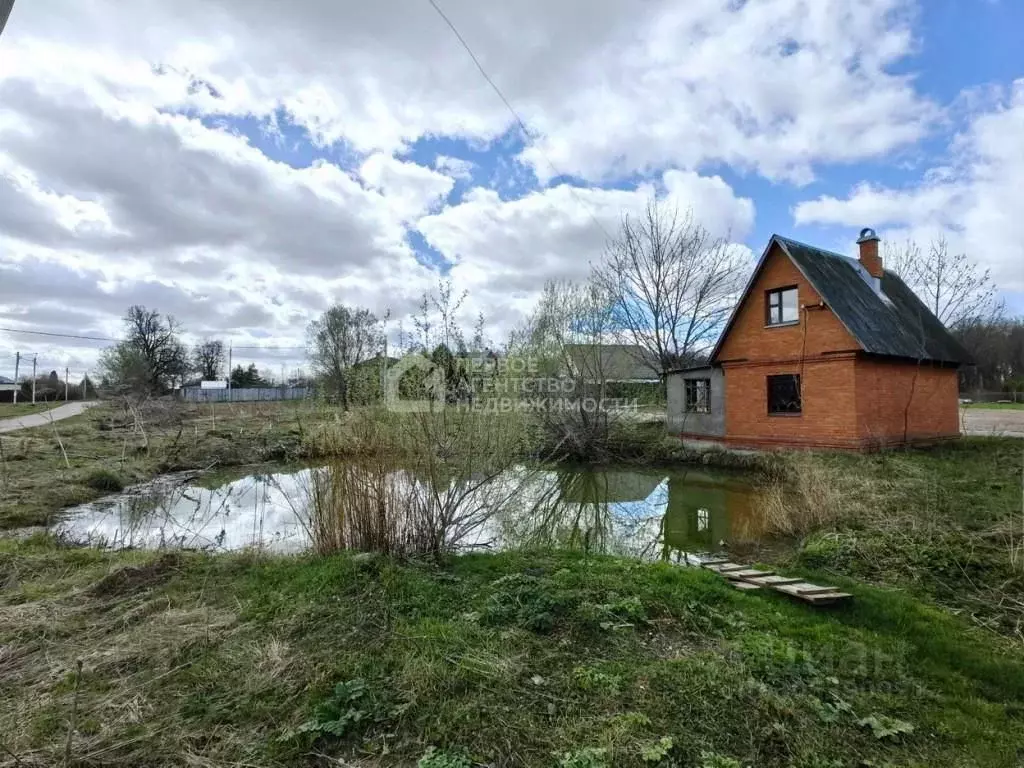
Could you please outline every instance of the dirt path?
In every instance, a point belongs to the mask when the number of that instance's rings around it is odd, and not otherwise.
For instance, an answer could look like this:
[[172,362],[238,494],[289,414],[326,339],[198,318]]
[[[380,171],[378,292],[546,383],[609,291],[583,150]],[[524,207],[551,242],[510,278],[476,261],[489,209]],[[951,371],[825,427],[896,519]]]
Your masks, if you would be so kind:
[[0,433],[12,432],[22,429],[48,425],[51,420],[56,421],[69,418],[78,415],[91,406],[99,404],[95,401],[79,401],[68,403],[43,413],[31,414],[5,419],[0,419]]
[[968,408],[963,411],[964,433],[971,435],[1000,435],[1024,438],[1024,410],[1002,409]]

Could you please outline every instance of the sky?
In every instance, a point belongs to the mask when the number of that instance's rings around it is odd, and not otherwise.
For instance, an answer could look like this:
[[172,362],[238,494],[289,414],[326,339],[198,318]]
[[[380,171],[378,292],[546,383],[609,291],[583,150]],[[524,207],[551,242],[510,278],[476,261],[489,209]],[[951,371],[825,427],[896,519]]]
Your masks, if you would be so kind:
[[[390,312],[389,333],[406,328],[422,294],[446,279],[467,296],[462,309],[467,321],[483,312],[489,340],[497,346],[530,309],[546,279],[582,279],[623,216],[660,195],[755,260],[773,232],[853,255],[857,231],[870,225],[891,244],[942,237],[990,270],[1012,312],[1024,315],[1024,85],[1024,3],[1011,0],[516,0],[499,3],[436,0],[526,128],[525,132],[429,0],[386,0],[380,3],[252,0],[17,1],[0,42],[0,328],[117,338],[125,308],[136,303],[176,316],[192,341],[220,337],[237,349],[234,360],[274,370],[302,366],[306,326],[334,302]],[[37,355],[40,367],[89,371],[103,342],[0,332],[0,375],[13,375],[13,354]]]

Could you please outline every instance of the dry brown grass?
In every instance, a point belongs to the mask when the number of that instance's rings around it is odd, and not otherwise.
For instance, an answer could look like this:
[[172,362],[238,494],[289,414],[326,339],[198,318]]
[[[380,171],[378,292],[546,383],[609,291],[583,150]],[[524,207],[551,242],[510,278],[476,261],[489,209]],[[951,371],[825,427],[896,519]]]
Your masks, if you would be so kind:
[[841,473],[813,454],[794,454],[787,459],[785,477],[772,478],[761,490],[754,508],[758,511],[760,530],[777,535],[796,536],[829,525],[850,512],[849,494],[844,493],[844,479]]
[[[174,743],[176,749],[189,738],[165,720],[158,731],[148,724],[169,705],[164,681],[193,664],[203,653],[203,649],[229,641],[235,631],[236,615],[228,609],[195,604],[175,605],[166,597],[152,598],[149,588],[173,578],[176,568],[174,558],[159,558],[105,573],[102,564],[84,563],[72,573],[52,573],[41,581],[61,596],[53,600],[35,592],[22,594],[23,603],[7,602],[0,606],[0,634],[9,640],[0,651],[0,699],[19,706],[0,706],[0,738],[6,754],[0,757],[0,765],[62,765],[73,711],[77,714],[70,742],[71,765],[87,765],[160,763],[159,753]],[[31,576],[37,590],[40,582],[38,573]],[[267,666],[255,663],[254,675]],[[81,663],[81,680],[74,672]]]

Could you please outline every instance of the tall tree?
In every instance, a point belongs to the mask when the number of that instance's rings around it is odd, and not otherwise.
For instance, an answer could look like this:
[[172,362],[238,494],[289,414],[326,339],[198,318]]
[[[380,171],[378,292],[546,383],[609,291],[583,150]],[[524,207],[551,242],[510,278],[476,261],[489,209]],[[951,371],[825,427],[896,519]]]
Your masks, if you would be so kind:
[[607,244],[602,260],[594,267],[593,274],[597,285],[613,301],[616,324],[630,340],[658,360],[663,370],[679,365],[695,353],[708,346],[719,333],[741,287],[743,263],[725,239],[714,237],[694,219],[691,212],[682,215],[670,203],[652,198],[639,216],[624,216],[618,232]]
[[263,387],[267,386],[267,382],[260,374],[255,364],[251,362],[247,368],[238,365],[230,372],[230,381],[232,387],[238,389]]
[[204,380],[211,381],[220,379],[225,359],[225,354],[223,342],[219,340],[206,340],[192,349],[192,369]]
[[932,242],[926,251],[913,241],[908,241],[901,246],[887,246],[884,253],[885,266],[897,274],[915,291],[934,314],[948,327],[955,330],[971,323],[989,323],[998,320],[1003,315],[1004,305],[989,270],[983,269],[965,253],[951,252],[946,239],[939,239]]
[[180,326],[172,316],[163,316],[158,312],[139,305],[131,306],[123,319],[125,330],[125,339],[116,345],[103,351],[99,362],[105,383],[115,389],[154,393],[163,392],[182,380],[188,371],[188,357],[186,348],[179,339]]
[[345,410],[349,409],[351,376],[352,368],[379,353],[382,349],[384,337],[379,320],[370,310],[363,308],[350,308],[339,304],[331,307],[318,319],[310,323],[308,330],[309,352],[314,371],[336,395]]

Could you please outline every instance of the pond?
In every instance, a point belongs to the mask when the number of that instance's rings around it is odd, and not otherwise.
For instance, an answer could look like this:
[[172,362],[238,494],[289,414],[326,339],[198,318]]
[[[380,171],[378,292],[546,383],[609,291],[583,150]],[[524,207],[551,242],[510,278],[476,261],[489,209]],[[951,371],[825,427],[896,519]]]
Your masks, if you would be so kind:
[[[703,470],[562,467],[542,470],[516,468],[469,487],[469,481],[453,481],[441,489],[401,469],[390,474],[391,485],[416,492],[402,498],[439,500],[446,510],[453,506],[447,499],[457,498],[460,512],[470,507],[474,512],[460,516],[457,538],[454,524],[445,530],[449,549],[460,550],[561,546],[650,559],[678,559],[682,553],[715,552],[731,542],[757,539],[759,532],[752,509],[754,491],[742,475],[713,473]],[[237,477],[169,475],[118,494],[66,510],[54,532],[75,543],[113,548],[176,548],[224,551],[259,548],[275,552],[299,552],[311,548],[318,531],[316,493],[333,470],[324,468],[286,468]]]

